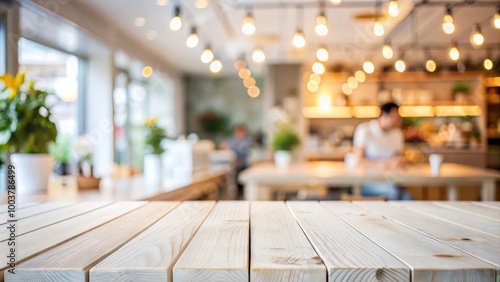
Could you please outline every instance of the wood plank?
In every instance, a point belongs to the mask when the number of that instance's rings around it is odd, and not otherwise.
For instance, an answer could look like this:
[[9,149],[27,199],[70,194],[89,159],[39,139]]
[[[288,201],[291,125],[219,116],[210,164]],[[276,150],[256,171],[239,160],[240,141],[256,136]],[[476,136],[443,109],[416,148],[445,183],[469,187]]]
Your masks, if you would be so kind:
[[435,239],[386,218],[377,213],[356,205],[350,203],[334,202],[323,202],[321,203],[364,235],[403,261],[412,268],[412,281],[494,281],[496,276],[496,267],[490,264],[447,245]]
[[432,202],[420,202],[416,201],[400,202],[390,202],[396,205],[402,205],[415,211],[428,214],[432,216],[441,218],[454,223],[492,235],[500,238],[500,225],[498,221],[491,219],[456,210],[437,205]]
[[287,202],[288,206],[326,266],[328,273],[328,281],[410,281],[410,272],[409,268],[396,258],[361,234],[318,202]]
[[283,202],[252,202],[250,215],[251,231],[251,258],[250,281],[326,281],[327,276],[325,267],[317,254],[293,216]]
[[447,207],[453,209],[464,212],[467,212],[475,215],[484,217],[500,221],[500,209],[495,209],[489,208],[485,206],[477,205],[472,202],[456,201],[447,201],[445,202],[435,202],[436,205]]
[[[16,210],[15,214],[16,218],[8,218],[11,219],[17,219],[17,220],[44,213],[49,211],[58,209],[63,207],[68,206],[75,203],[69,202],[50,202],[46,203],[43,203]],[[7,223],[7,218],[5,215],[0,222],[0,224],[4,224]]]
[[[81,202],[73,205],[65,206],[64,207],[26,218],[18,220],[17,223],[17,236],[28,233],[40,228],[57,223],[75,216],[77,216],[88,212],[111,204],[110,202]],[[10,236],[10,231],[4,226],[9,224],[5,223],[6,224],[0,225],[0,242],[3,241],[8,240]]]
[[[33,206],[41,203],[39,202],[23,202],[19,203],[16,203],[16,208],[17,210]],[[0,214],[3,214],[8,212],[8,204],[4,204],[0,205]]]
[[34,281],[38,280],[49,281],[84,281],[88,280],[88,271],[91,267],[110,254],[150,226],[178,205],[178,202],[155,202],[148,204],[83,234],[24,262],[20,264],[16,267],[16,274],[5,272],[5,281]]
[[217,204],[204,222],[191,242],[181,256],[173,269],[173,281],[249,281],[249,276],[249,202],[241,201],[220,201]]
[[500,209],[500,201],[483,201],[481,202],[474,202],[474,204],[483,206],[491,208]]
[[[78,216],[72,218],[56,224],[51,225],[23,235],[16,237],[16,249],[17,253],[16,258],[18,264],[48,249],[88,231],[117,217],[121,216],[146,204],[146,202],[119,202],[103,208]],[[6,244],[0,244],[0,254],[7,254],[10,247]],[[1,271],[7,270],[7,260],[4,256],[3,261]],[[0,279],[3,279],[3,275],[0,275]]]
[[172,268],[174,264],[194,235],[203,221],[214,206],[215,202],[209,201],[197,202],[185,202],[172,211],[128,243],[99,263],[90,270],[90,280],[97,282],[101,281],[105,282],[112,281],[172,281]]

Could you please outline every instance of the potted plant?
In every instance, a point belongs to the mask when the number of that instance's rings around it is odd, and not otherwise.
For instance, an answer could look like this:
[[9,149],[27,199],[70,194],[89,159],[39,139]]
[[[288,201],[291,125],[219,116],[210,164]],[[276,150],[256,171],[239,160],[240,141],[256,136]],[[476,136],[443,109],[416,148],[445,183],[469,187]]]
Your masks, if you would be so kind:
[[68,134],[63,136],[59,136],[56,141],[49,146],[49,151],[51,155],[55,158],[56,163],[55,170],[54,170],[57,175],[64,176],[71,174],[70,170],[71,152],[72,138]]
[[466,101],[469,94],[470,88],[468,84],[463,81],[456,81],[452,89],[452,91],[453,97],[456,102],[462,102]]
[[147,153],[144,158],[144,168],[143,168],[145,180],[152,185],[158,185],[161,181],[161,162],[161,156],[165,151],[162,145],[162,142],[167,136],[164,129],[157,124],[157,119],[158,118],[154,117],[149,119],[145,122],[144,126],[146,130],[146,139]]
[[272,141],[272,147],[274,151],[274,160],[275,164],[278,169],[285,169],[288,167],[291,160],[291,156],[290,152],[296,147],[300,144],[300,138],[290,127],[285,127],[278,130],[274,135]]
[[8,152],[12,152],[10,159],[16,170],[17,186],[16,188],[20,194],[29,193],[40,193],[46,190],[48,179],[52,170],[53,162],[53,157],[48,154],[49,145],[56,140],[57,134],[57,129],[55,124],[51,120],[51,107],[46,103],[49,93],[34,88],[34,83],[31,81],[28,85],[24,84],[24,73],[19,73],[15,78],[9,74],[1,75],[0,79],[3,83],[4,87],[0,93],[0,143],[6,148]]

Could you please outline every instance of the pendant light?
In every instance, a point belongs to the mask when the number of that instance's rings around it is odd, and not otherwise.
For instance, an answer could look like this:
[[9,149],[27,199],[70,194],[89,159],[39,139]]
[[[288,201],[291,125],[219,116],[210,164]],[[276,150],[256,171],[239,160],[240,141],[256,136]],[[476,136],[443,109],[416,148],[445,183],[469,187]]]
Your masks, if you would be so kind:
[[364,72],[368,74],[372,74],[374,71],[374,64],[370,61],[368,60],[363,63],[363,68]]
[[252,35],[256,30],[256,28],[254,22],[253,16],[251,12],[248,12],[244,20],[242,27],[242,32],[246,35]]
[[493,26],[496,29],[500,29],[500,6],[497,6],[496,10],[496,14],[494,16],[492,20]]
[[191,29],[191,33],[190,34],[186,40],[186,44],[189,48],[193,48],[197,46],[199,42],[199,39],[197,33],[196,27],[192,27]]
[[455,44],[453,44],[449,49],[449,51],[448,51],[450,59],[454,60],[452,61],[457,61],[460,57],[460,53],[457,45]]
[[315,29],[316,33],[320,36],[325,36],[328,34],[328,30],[326,17],[325,15],[324,8],[322,8],[322,10],[316,18],[316,24]]
[[473,47],[477,49],[478,48],[484,43],[484,37],[482,33],[481,34],[481,29],[480,25],[476,23],[476,24],[473,25],[472,30],[470,37],[470,42]]
[[[303,48],[306,44],[306,40],[304,36],[304,34],[301,28],[298,27],[293,37],[292,44],[297,48]],[[298,5],[297,8],[297,26],[302,26],[303,22],[303,12],[300,5]]]
[[379,37],[384,35],[385,32],[383,24],[378,17],[374,23],[373,30],[374,35],[379,36]]
[[214,59],[210,64],[209,68],[212,73],[219,73],[222,69],[222,64],[218,59]]
[[447,34],[451,34],[453,33],[455,29],[454,20],[452,15],[452,11],[451,6],[448,5],[446,8],[446,13],[444,17],[443,18],[442,27],[443,31]]
[[385,44],[382,49],[382,54],[385,59],[390,59],[392,58],[394,53],[392,48],[390,44]]
[[255,63],[259,64],[264,62],[266,58],[266,57],[262,49],[260,48],[256,48],[255,50],[254,48],[252,55],[252,59]]
[[391,0],[388,7],[388,14],[392,17],[397,17],[399,14],[399,6],[397,0]]
[[320,47],[316,52],[316,56],[318,60],[324,62],[328,60],[329,59],[329,55],[328,50],[324,47]]
[[201,57],[202,58],[200,58],[203,63],[209,63],[213,60],[214,56],[212,51],[210,47],[208,45],[202,52]]
[[430,72],[434,72],[437,68],[436,62],[433,59],[429,58],[426,62],[425,66],[427,71]]
[[174,31],[178,31],[182,27],[182,23],[180,6],[175,6],[174,13],[174,17],[172,17],[172,18],[169,25],[171,30]]

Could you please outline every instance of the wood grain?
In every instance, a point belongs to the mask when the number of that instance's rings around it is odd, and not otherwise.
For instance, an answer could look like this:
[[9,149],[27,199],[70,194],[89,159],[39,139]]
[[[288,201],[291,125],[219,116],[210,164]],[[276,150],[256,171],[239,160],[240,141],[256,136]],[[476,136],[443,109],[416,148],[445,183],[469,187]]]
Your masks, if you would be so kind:
[[[39,254],[48,249],[88,231],[113,219],[123,215],[146,204],[146,202],[119,202],[106,207],[83,214],[72,218],[20,236],[16,237],[16,244],[21,247],[16,248],[17,254],[16,259],[18,263],[22,262],[35,255]],[[8,244],[0,244],[0,254],[7,254],[9,249]],[[6,266],[6,258],[2,258],[2,266]],[[0,271],[4,271],[7,267],[2,267]],[[43,218],[39,220],[45,220]]]
[[[30,217],[36,215],[44,213],[49,211],[58,209],[73,204],[72,202],[50,202],[46,203],[43,203],[19,209],[15,212],[15,218],[8,218],[11,219],[16,219],[18,220]],[[0,224],[4,224],[7,223],[7,219],[5,215],[0,222]]]
[[400,261],[379,246],[368,239],[341,219],[317,202],[287,202],[288,206],[326,266],[328,271],[328,281],[410,281],[410,269]]
[[474,204],[471,202],[464,202],[460,201],[454,202],[449,201],[445,202],[435,202],[436,205],[438,205],[454,209],[459,211],[466,212],[476,215],[496,220],[500,221],[500,209],[495,209],[484,206]]
[[47,251],[20,264],[16,268],[16,274],[5,273],[6,281],[31,281],[35,280],[56,281],[86,281],[88,278],[88,270],[105,257],[113,252],[148,227],[154,223],[178,205],[178,202],[158,202],[154,203],[149,203],[143,206],[94,229]]
[[90,280],[95,282],[120,281],[172,281],[172,267],[201,224],[216,203],[212,201],[208,202],[185,202],[136,237],[104,260],[99,263],[90,270]]
[[431,202],[412,202],[391,202],[392,204],[399,205],[404,205],[405,207],[417,212],[423,213],[449,221],[459,225],[480,231],[500,238],[500,225],[497,220],[481,217],[466,212],[437,205]]
[[242,201],[220,201],[218,203],[204,222],[173,268],[173,281],[249,281],[249,203]]
[[252,202],[250,211],[251,221],[251,248],[250,281],[326,281],[327,276],[325,267],[293,216],[283,202]]
[[490,264],[456,249],[435,239],[402,225],[366,208],[348,203],[336,202],[321,202],[328,208],[360,232],[404,262],[412,268],[412,281],[494,281],[496,276],[496,267]]

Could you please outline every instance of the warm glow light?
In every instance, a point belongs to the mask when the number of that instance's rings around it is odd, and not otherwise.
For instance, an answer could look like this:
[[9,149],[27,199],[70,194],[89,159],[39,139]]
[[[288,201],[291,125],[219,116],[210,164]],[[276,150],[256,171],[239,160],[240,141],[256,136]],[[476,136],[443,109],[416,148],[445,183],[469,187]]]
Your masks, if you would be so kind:
[[242,32],[246,35],[250,35],[254,33],[256,29],[254,22],[254,20],[252,14],[249,12],[248,12],[244,20],[242,27]]
[[359,84],[355,77],[352,76],[348,78],[347,82],[348,86],[352,89],[356,89],[357,88]]
[[484,36],[482,35],[480,26],[477,24],[475,24],[472,29],[470,40],[471,45],[475,48],[479,48],[484,42]]
[[252,86],[247,89],[247,93],[251,98],[255,98],[259,96],[260,94],[260,89],[256,86]]
[[404,72],[406,68],[405,62],[401,59],[400,59],[395,62],[395,69],[399,72]]
[[156,3],[157,6],[165,6],[167,4],[167,0],[157,0]]
[[305,38],[301,30],[296,30],[298,31],[294,34],[293,41],[293,45],[297,48],[301,48],[305,46],[306,42]]
[[255,63],[262,63],[264,62],[266,58],[264,53],[262,49],[258,48],[255,48],[257,49],[254,49],[252,54],[252,58]]
[[480,106],[436,106],[434,107],[435,111],[435,115],[438,116],[477,116],[481,115],[482,112]]
[[365,82],[366,78],[366,76],[364,72],[360,70],[359,70],[355,72],[355,76],[356,80],[360,82],[361,83]]
[[199,9],[203,9],[207,7],[208,5],[208,1],[206,0],[197,0],[195,3],[195,7]]
[[254,78],[250,77],[249,77],[245,79],[244,79],[243,83],[246,88],[251,88],[249,87],[255,86],[256,82]]
[[434,72],[436,70],[437,66],[434,60],[430,59],[426,61],[426,70],[429,72]]
[[188,37],[186,41],[186,45],[190,48],[193,48],[197,46],[199,42],[199,40],[198,36],[196,32],[196,28],[192,28],[191,33]]
[[434,110],[432,106],[400,106],[398,110],[399,113],[401,117],[430,117],[434,116]]
[[312,66],[312,71],[315,73],[320,75],[324,73],[325,72],[325,68],[323,64],[320,62],[315,62]]
[[380,20],[376,20],[374,24],[373,31],[374,35],[379,36],[383,36],[385,32],[384,27],[381,21]]
[[347,83],[343,83],[345,84],[342,84],[342,90],[345,95],[348,95],[352,94],[353,90],[351,89]]
[[209,63],[213,60],[214,56],[214,55],[211,49],[207,47],[202,52],[201,57],[201,61],[204,63]]
[[309,76],[309,80],[315,82],[317,84],[319,84],[321,81],[321,76],[315,73],[313,73]]
[[136,27],[140,27],[144,26],[146,21],[145,18],[141,17],[139,17],[134,20],[134,24]]
[[302,111],[303,116],[307,118],[351,118],[352,114],[351,107],[345,106],[331,106],[327,108],[311,107],[304,107]]
[[314,82],[315,81],[310,81],[307,83],[307,87],[308,91],[313,93],[318,91],[319,87],[318,83]]
[[493,68],[493,64],[492,60],[491,60],[488,58],[484,60],[483,65],[486,70],[491,70]]
[[216,59],[211,62],[209,67],[211,72],[214,73],[219,73],[222,69],[222,63],[218,60]]
[[500,29],[500,7],[497,7],[497,11],[492,20],[493,26],[496,29]]
[[378,106],[356,106],[352,108],[353,116],[357,118],[375,118],[379,116],[380,114],[380,110]]
[[391,0],[389,5],[388,8],[388,14],[392,17],[397,17],[399,14],[399,6],[397,0]]
[[245,79],[251,76],[251,72],[250,70],[246,68],[241,68],[243,69],[240,69],[238,73],[240,78],[243,79]]
[[329,94],[323,93],[319,95],[318,96],[318,102],[317,100],[319,110],[322,111],[328,111],[331,107],[331,97]]
[[389,45],[384,45],[382,51],[383,57],[387,59],[391,59],[393,56],[393,50],[391,46]]
[[238,71],[246,67],[246,65],[245,61],[244,61],[240,59],[241,60],[237,60],[234,64],[235,69],[239,70]]
[[142,70],[142,76],[146,78],[151,76],[153,72],[153,70],[151,66],[145,66]]
[[173,18],[171,19],[170,24],[170,29],[173,31],[177,31],[181,29],[182,25],[182,21],[180,15],[180,7],[176,6],[178,7],[175,7],[175,14]]
[[445,15],[443,18],[442,27],[443,31],[447,34],[451,34],[453,33],[455,29],[454,20],[451,14],[451,8],[447,8],[447,10]]
[[450,59],[455,60],[453,61],[457,61],[459,59],[460,55],[459,48],[458,50],[457,46],[452,46],[449,50],[449,55]]
[[316,24],[315,29],[316,33],[320,36],[325,36],[328,34],[328,30],[326,18],[324,13],[320,13],[317,17],[316,20]]
[[329,54],[326,48],[322,47],[320,47],[316,52],[316,56],[318,60],[324,62],[328,60],[329,56]]
[[338,5],[342,3],[342,0],[330,0],[331,3],[335,5]]
[[374,64],[370,61],[365,61],[363,65],[363,69],[365,73],[370,74],[374,72]]

